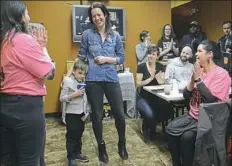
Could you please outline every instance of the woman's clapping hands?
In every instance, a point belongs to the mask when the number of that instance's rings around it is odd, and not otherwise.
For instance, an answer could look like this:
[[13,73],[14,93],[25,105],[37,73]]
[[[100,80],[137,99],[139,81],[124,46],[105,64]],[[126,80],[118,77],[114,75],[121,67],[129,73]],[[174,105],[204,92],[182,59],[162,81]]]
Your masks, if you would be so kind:
[[42,48],[46,47],[48,42],[48,34],[47,30],[43,27],[39,27],[41,28],[34,29],[32,32],[32,35],[37,41]]

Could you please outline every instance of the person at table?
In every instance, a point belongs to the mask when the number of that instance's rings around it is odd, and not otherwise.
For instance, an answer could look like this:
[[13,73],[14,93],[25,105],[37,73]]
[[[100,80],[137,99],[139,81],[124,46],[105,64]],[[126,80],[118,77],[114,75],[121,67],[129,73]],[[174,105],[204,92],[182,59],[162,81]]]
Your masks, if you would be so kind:
[[156,125],[158,122],[166,120],[170,118],[172,113],[172,107],[167,102],[160,98],[159,98],[143,89],[143,86],[157,85],[165,83],[164,82],[164,74],[165,68],[161,63],[157,62],[159,57],[159,49],[158,47],[154,45],[149,45],[148,48],[147,52],[148,56],[148,62],[140,64],[138,67],[137,72],[136,78],[138,95],[137,97],[137,101],[136,108],[139,110],[143,120],[142,123],[142,133],[144,137],[145,140],[150,139],[154,139],[156,135]]
[[173,59],[169,62],[166,68],[165,75],[165,80],[172,79],[176,79],[180,87],[181,88],[183,89],[187,84],[187,82],[191,77],[192,72],[193,68],[193,64],[191,63],[189,63],[189,59],[192,57],[193,53],[193,48],[189,45],[185,45],[181,50],[180,56]]
[[126,147],[125,128],[125,118],[124,111],[122,94],[116,69],[115,65],[119,64],[123,64],[124,60],[124,50],[122,42],[119,33],[111,29],[110,19],[110,15],[108,10],[105,5],[101,2],[95,2],[90,5],[88,10],[88,14],[91,22],[94,26],[94,27],[83,32],[82,37],[81,44],[80,42],[79,58],[83,59],[87,59],[89,63],[89,70],[86,77],[86,92],[88,100],[91,106],[91,117],[94,134],[98,144],[98,156],[100,161],[104,163],[108,163],[108,155],[106,151],[105,144],[103,137],[103,127],[102,123],[103,113],[103,98],[104,94],[105,94],[111,108],[111,110],[115,119],[115,123],[119,138],[118,145],[118,152],[121,158],[125,160],[128,159],[128,155]]
[[196,138],[197,124],[199,113],[199,105],[202,103],[210,103],[222,101],[228,99],[229,95],[230,82],[231,82],[228,72],[214,63],[214,59],[220,58],[220,51],[218,47],[216,42],[205,40],[200,43],[197,49],[196,58],[197,58],[192,75],[191,80],[188,84],[183,93],[184,98],[190,98],[190,109],[188,114],[177,118],[170,122],[166,128],[166,132],[168,133],[168,143],[169,149],[171,153],[172,158],[173,166],[191,166],[193,162],[195,142]]
[[173,28],[171,24],[167,24],[165,25],[164,25],[162,34],[161,38],[158,42],[158,46],[160,49],[160,60],[166,60],[166,61],[171,59],[179,55],[178,41],[176,40],[176,36],[174,32]]
[[147,51],[147,47],[151,44],[150,37],[150,32],[146,30],[143,30],[140,34],[139,36],[140,40],[140,44],[139,42],[136,46],[136,56],[138,65],[140,64],[148,61]]

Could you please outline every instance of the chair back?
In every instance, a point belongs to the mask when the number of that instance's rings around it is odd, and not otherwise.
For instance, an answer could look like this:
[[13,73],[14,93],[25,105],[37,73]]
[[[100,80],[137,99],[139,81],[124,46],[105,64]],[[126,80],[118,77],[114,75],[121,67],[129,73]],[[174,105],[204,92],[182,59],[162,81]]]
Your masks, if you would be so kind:
[[225,139],[227,131],[228,122],[231,106],[231,99],[229,99],[229,100],[225,102],[213,103],[201,104],[199,110],[199,116],[197,130],[197,134],[195,146],[194,165],[201,165],[206,164],[210,165],[225,166],[226,164],[226,141]]

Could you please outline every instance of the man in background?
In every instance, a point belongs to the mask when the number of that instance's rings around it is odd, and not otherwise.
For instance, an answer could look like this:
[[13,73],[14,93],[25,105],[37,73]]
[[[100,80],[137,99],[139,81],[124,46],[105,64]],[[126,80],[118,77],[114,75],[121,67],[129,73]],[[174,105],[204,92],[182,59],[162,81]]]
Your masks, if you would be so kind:
[[225,52],[221,52],[221,55],[223,60],[222,63],[223,61],[222,65],[223,63],[222,67],[228,71],[230,76],[232,77],[232,59],[231,61],[232,55],[232,31],[230,31],[225,42],[225,48],[224,46]]
[[218,44],[220,48],[221,53],[222,52],[226,52],[226,46],[225,48],[226,41],[228,38],[231,31],[231,26],[232,22],[230,21],[224,21],[222,24],[224,35],[218,40]]
[[189,34],[187,34],[183,36],[181,41],[180,43],[180,47],[182,47],[187,44],[192,46],[192,47],[194,50],[192,58],[189,60],[191,63],[195,62],[195,53],[197,52],[197,48],[198,46],[201,42],[202,41],[206,39],[207,39],[205,35],[202,33],[201,28],[197,21],[192,21],[191,23],[190,21],[189,28]]

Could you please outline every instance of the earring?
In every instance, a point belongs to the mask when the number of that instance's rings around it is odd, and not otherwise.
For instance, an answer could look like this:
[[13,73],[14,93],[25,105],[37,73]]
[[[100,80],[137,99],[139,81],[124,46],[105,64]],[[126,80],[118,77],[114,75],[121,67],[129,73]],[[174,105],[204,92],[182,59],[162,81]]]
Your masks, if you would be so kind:
[[210,59],[212,58],[208,58],[207,61],[208,65],[210,63]]

